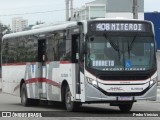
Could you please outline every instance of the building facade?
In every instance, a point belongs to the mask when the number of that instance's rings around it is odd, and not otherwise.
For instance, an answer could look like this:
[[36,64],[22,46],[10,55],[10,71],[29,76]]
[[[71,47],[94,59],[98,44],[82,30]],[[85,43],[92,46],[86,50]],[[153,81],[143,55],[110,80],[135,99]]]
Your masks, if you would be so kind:
[[98,18],[105,18],[106,10],[106,1],[104,0],[95,0],[97,1],[90,2],[85,4],[85,6],[83,6],[80,8],[74,10],[74,17],[79,20],[86,20]]
[[[113,18],[118,17],[123,17],[131,19],[133,18],[133,0],[104,0],[107,1],[106,6],[107,4],[106,11],[106,15],[107,19],[109,17]],[[137,0],[137,5],[138,19],[144,19],[144,0]]]
[[12,21],[12,31],[15,32],[19,32],[24,30],[28,25],[28,20],[24,19],[21,17],[16,17],[18,18],[13,18]]
[[[108,18],[123,17],[131,19],[133,18],[133,0],[96,0],[85,4],[85,6],[80,7],[82,8],[76,9],[74,11],[74,17],[78,20],[88,20],[98,18]],[[137,2],[138,19],[144,19],[144,0],[137,0],[138,4]]]

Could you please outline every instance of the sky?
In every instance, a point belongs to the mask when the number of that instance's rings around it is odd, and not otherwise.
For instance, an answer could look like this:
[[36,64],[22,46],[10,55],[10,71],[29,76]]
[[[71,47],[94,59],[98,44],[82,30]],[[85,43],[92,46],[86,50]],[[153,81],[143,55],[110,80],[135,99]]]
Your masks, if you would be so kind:
[[[65,0],[0,0],[0,22],[6,25],[7,25],[11,24],[13,16],[14,17],[23,17],[24,19],[28,19],[28,23],[31,24],[35,24],[37,20],[38,21],[39,21],[47,23],[59,21],[65,21]],[[160,13],[160,0],[144,0],[145,4],[144,7],[144,11],[147,12],[159,11]],[[74,8],[80,7],[86,3],[89,2],[94,1],[92,0],[74,0]]]

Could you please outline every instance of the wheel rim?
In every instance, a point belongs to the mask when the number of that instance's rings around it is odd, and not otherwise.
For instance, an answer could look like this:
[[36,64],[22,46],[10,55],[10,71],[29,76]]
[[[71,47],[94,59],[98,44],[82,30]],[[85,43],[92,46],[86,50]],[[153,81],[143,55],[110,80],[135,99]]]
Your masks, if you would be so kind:
[[22,104],[25,104],[26,100],[26,96],[23,90],[22,93]]
[[69,106],[71,103],[71,95],[69,91],[68,91],[66,95],[66,102]]
[[70,111],[72,111],[72,104],[71,97],[71,93],[69,89],[70,88],[66,88],[66,92],[65,99],[66,109]]

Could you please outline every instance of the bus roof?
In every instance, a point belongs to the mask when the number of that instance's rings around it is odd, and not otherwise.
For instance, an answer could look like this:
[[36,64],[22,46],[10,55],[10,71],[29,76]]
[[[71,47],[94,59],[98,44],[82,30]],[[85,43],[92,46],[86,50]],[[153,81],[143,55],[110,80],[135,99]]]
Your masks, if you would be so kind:
[[67,22],[62,24],[58,24],[45,27],[42,27],[37,29],[33,29],[26,31],[25,31],[14,33],[4,35],[3,38],[4,39],[15,37],[20,37],[21,36],[28,35],[39,34],[53,31],[62,30],[68,27],[72,27],[77,25],[77,22],[75,21],[73,22]]
[[[47,26],[44,25],[44,28],[42,24],[42,26],[35,27],[35,29],[30,29],[32,30],[25,31],[14,33],[4,35],[2,39],[5,39],[14,37],[18,37],[26,35],[40,34],[43,33],[54,31],[66,29],[67,27],[71,27],[76,26],[78,22],[76,21],[69,21],[71,22],[66,22],[59,24],[50,24]],[[132,22],[138,21],[143,22],[147,22],[152,24],[152,22],[144,20],[132,19],[125,18],[119,17],[115,18],[99,18],[91,20],[87,20],[90,21],[105,21],[103,20],[110,21],[134,21]],[[82,22],[86,22],[86,20],[82,20],[84,21],[80,21]]]

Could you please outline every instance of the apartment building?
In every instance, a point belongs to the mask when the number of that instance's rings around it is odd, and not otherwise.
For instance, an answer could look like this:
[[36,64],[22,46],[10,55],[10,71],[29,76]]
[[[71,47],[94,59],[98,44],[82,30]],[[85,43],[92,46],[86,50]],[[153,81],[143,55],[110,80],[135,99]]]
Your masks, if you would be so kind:
[[18,18],[13,18],[12,21],[12,30],[13,32],[17,32],[24,31],[22,30],[28,26],[28,20],[26,19],[21,18],[23,17],[16,17]]

